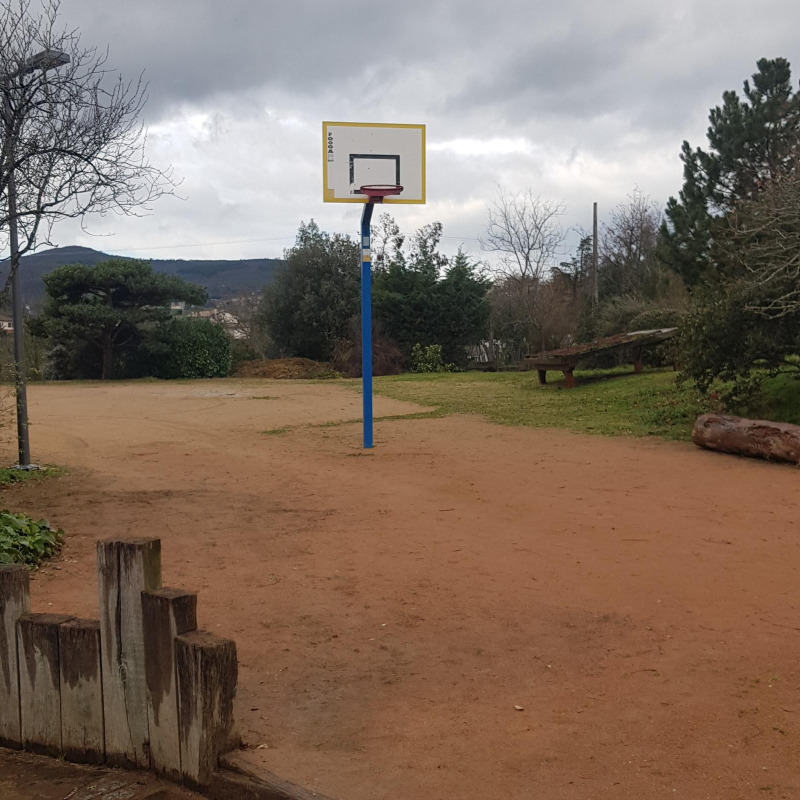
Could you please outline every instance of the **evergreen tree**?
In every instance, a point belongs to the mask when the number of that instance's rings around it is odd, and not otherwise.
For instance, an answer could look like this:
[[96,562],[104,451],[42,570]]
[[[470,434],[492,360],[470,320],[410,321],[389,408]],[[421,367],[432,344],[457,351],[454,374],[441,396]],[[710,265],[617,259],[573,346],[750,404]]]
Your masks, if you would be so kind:
[[360,282],[360,250],[357,243],[347,236],[326,233],[312,220],[309,224],[301,223],[294,247],[285,252],[286,266],[265,291],[260,315],[276,345],[287,354],[323,361],[330,360],[335,342],[348,337],[350,320],[359,312]]
[[139,341],[141,330],[149,324],[170,320],[170,302],[181,301],[201,306],[208,300],[205,288],[185,281],[178,276],[156,273],[147,261],[114,258],[95,265],[65,265],[43,277],[48,298],[35,327],[42,333],[51,337],[54,345],[72,354],[88,346],[99,352],[101,363],[101,379],[110,378],[115,357],[121,349]]
[[442,229],[441,223],[436,222],[419,229],[412,238],[408,257],[398,249],[384,263],[383,269],[375,274],[374,283],[375,318],[384,333],[397,344],[408,359],[415,344],[425,346],[440,345],[445,362],[462,363],[466,359],[465,347],[480,340],[485,332],[489,309],[487,298],[489,282],[480,276],[465,254],[460,251],[451,264],[438,250]]
[[792,91],[790,63],[785,59],[760,59],[751,81],[744,81],[744,98],[733,91],[724,92],[722,105],[711,109],[707,134],[709,150],[693,149],[687,141],[683,143],[681,156],[684,166],[684,184],[678,199],[670,198],[666,211],[667,219],[661,229],[661,259],[682,276],[688,286],[695,285],[708,270],[716,221],[743,200],[752,199],[766,182],[790,170],[800,142],[800,92]]

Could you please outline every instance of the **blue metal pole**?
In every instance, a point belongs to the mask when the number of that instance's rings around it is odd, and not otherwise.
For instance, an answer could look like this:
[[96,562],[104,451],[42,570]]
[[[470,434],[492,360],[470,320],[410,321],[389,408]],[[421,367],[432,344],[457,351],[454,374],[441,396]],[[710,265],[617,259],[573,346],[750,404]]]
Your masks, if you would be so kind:
[[372,356],[372,304],[371,281],[371,232],[370,225],[373,209],[373,202],[369,202],[364,205],[361,226],[361,303],[362,329],[362,384],[363,418],[363,448],[368,449],[373,448],[373,411],[372,378],[373,361]]

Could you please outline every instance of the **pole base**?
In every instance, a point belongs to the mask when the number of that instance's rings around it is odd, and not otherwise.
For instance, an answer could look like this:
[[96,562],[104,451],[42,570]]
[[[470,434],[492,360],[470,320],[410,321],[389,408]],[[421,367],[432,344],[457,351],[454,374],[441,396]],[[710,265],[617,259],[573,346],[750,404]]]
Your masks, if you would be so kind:
[[15,464],[8,468],[13,470],[28,471],[35,471],[44,469],[44,467],[36,464],[29,464],[25,465]]

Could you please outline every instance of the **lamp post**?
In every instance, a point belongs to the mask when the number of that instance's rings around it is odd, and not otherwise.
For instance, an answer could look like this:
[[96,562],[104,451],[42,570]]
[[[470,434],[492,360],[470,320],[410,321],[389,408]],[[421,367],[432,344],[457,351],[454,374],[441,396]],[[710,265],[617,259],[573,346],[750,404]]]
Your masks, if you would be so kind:
[[8,199],[12,307],[16,395],[16,409],[19,459],[18,467],[24,469],[31,468],[30,445],[29,441],[26,385],[24,359],[24,344],[23,311],[19,273],[19,252],[14,164],[14,123],[9,91],[12,80],[40,69],[45,72],[68,63],[70,59],[67,54],[54,50],[46,50],[26,60],[21,69],[2,78],[3,96],[3,115],[6,128],[8,163],[7,187]]

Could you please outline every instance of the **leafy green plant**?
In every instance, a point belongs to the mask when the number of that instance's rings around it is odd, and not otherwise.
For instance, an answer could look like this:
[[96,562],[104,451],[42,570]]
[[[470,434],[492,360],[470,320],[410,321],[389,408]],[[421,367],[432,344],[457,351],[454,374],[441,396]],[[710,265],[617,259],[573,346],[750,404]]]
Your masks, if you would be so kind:
[[36,520],[24,514],[15,514],[3,509],[0,513],[0,565],[24,564],[33,569],[41,565],[44,560],[56,554],[63,545],[63,530],[54,528],[45,520]]
[[453,364],[444,363],[442,356],[442,347],[439,345],[431,345],[424,347],[418,343],[413,346],[411,354],[411,372],[418,373],[431,373],[454,372],[458,371],[457,365]]
[[800,350],[800,313],[769,318],[751,311],[749,306],[766,302],[780,291],[780,287],[770,292],[742,281],[727,283],[719,282],[700,285],[695,291],[692,303],[681,330],[680,356],[683,379],[691,379],[700,392],[719,394],[725,409],[736,412],[743,412],[757,401],[764,381],[783,372],[798,373],[796,355]]
[[62,377],[113,377],[122,353],[136,346],[143,331],[153,324],[170,320],[170,301],[180,300],[195,305],[204,305],[208,297],[204,287],[189,283],[177,276],[155,272],[147,261],[113,258],[93,266],[78,264],[65,265],[44,276],[47,299],[41,314],[32,327],[37,335],[49,335],[53,349],[60,348],[60,356],[54,359],[55,366],[67,371]]
[[208,320],[191,318],[175,318],[149,331],[143,349],[148,359],[140,368],[144,373],[165,379],[225,377],[229,374],[232,364],[231,340],[223,327]]
[[682,312],[678,310],[674,309],[656,307],[650,308],[638,314],[629,321],[627,328],[628,332],[657,329],[662,328],[680,327],[682,319]]

